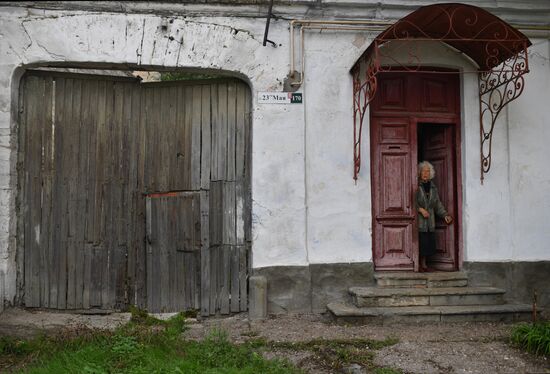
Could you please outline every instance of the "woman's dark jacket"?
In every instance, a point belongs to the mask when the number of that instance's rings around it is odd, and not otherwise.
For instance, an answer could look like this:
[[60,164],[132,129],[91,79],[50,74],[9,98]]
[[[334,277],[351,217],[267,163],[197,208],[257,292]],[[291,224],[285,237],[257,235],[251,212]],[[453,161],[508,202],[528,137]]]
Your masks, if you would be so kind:
[[[435,215],[443,218],[448,215],[446,210],[440,200],[438,194],[437,189],[434,183],[430,180],[430,193],[426,194],[423,189],[420,182],[416,194],[416,207],[418,215],[418,228],[419,232],[433,232],[435,229]],[[424,218],[420,212],[418,212],[418,208],[423,208],[427,210],[429,214],[429,218]]]

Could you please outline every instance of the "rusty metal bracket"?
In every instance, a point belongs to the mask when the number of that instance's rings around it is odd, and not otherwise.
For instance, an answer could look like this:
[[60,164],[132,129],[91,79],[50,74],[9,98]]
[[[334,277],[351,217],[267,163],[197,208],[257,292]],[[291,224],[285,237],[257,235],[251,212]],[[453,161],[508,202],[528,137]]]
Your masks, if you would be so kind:
[[527,46],[525,45],[523,51],[510,58],[497,67],[487,72],[480,72],[478,76],[479,88],[480,116],[480,133],[481,143],[480,147],[481,167],[481,172],[480,179],[483,184],[484,176],[491,169],[492,154],[492,137],[494,128],[497,118],[505,106],[520,96],[524,88],[524,79],[523,75],[529,72],[528,63]]
[[[364,118],[368,106],[373,99],[377,88],[377,73],[380,67],[378,58],[371,58],[365,66],[356,65],[356,68],[352,71],[353,83],[354,120],[354,180],[357,181],[361,165],[361,143],[362,127],[364,122]],[[360,79],[364,75],[364,80]],[[362,67],[364,71],[361,73]]]

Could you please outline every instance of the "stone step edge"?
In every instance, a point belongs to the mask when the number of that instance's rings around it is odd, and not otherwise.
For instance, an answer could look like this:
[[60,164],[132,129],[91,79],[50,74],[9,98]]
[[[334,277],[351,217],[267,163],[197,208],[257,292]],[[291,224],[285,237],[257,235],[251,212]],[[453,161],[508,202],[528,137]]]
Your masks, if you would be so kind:
[[351,287],[348,291],[350,295],[362,298],[379,297],[410,296],[432,296],[455,295],[484,295],[505,294],[505,290],[493,287],[439,287],[429,288],[407,287]]
[[532,313],[532,306],[528,304],[512,304],[490,305],[451,306],[418,306],[396,307],[357,307],[348,303],[336,302],[332,302],[327,305],[327,310],[337,317],[351,317],[390,316],[399,315],[403,316],[408,315],[454,315],[477,314],[494,314],[517,313]]
[[404,272],[374,272],[374,279],[378,279],[412,280],[457,280],[469,279],[468,278],[467,274],[464,272],[434,272],[426,273]]

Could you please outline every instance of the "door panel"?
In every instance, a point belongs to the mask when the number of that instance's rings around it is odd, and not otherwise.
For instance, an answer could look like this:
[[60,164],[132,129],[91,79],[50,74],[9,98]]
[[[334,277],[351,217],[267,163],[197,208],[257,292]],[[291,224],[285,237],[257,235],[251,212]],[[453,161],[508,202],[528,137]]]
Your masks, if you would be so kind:
[[399,118],[386,119],[380,120],[373,120],[371,127],[371,139],[375,140],[373,146],[377,150],[373,157],[373,177],[380,182],[373,185],[374,229],[375,256],[376,268],[389,270],[402,269],[413,269],[414,263],[412,232],[414,222],[410,189],[402,187],[411,185],[413,166],[411,156],[411,128],[407,119]]
[[454,186],[456,185],[455,178],[453,152],[453,126],[442,124],[418,125],[421,126],[422,146],[420,147],[421,159],[432,163],[435,170],[435,177],[433,181],[437,187],[440,199],[450,215],[455,218],[455,223],[449,227],[441,218],[436,219],[436,246],[437,252],[431,259],[431,266],[437,269],[446,270],[452,270],[456,268],[456,240],[455,236],[456,216]]

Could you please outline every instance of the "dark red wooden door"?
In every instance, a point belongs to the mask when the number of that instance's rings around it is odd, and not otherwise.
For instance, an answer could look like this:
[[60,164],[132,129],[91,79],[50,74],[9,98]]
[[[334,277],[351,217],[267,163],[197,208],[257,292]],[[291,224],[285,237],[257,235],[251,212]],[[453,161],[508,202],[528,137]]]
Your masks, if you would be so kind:
[[414,169],[415,161],[412,157],[414,132],[407,118],[384,118],[371,121],[371,136],[375,152],[373,152],[373,172],[379,182],[373,185],[374,222],[375,256],[377,269],[394,270],[412,270],[414,266],[413,232],[414,228],[414,210],[410,186],[415,180]]
[[[429,161],[434,167],[436,173],[433,181],[437,187],[440,199],[450,215],[456,219],[455,198],[455,172],[453,152],[454,147],[453,140],[453,126],[446,124],[419,124],[419,140],[422,144],[419,147],[419,159]],[[436,221],[436,243],[437,253],[430,259],[431,267],[442,270],[454,270],[456,263],[456,251],[455,224],[450,226],[446,225],[442,219],[438,218]]]
[[[444,203],[455,219],[459,184],[456,162],[458,153],[456,148],[459,137],[459,82],[457,74],[397,73],[379,74],[377,93],[372,103],[370,115],[371,167],[373,230],[373,259],[376,270],[418,270],[418,241],[416,221],[417,213],[414,207],[413,195],[417,187],[417,162],[425,158],[433,162],[438,176],[437,182]],[[434,266],[442,270],[451,270],[457,268],[457,226],[445,227],[441,221],[437,228],[438,253],[434,258]],[[430,127],[426,123],[438,123]]]

